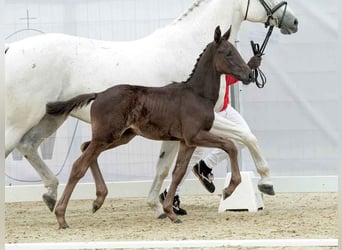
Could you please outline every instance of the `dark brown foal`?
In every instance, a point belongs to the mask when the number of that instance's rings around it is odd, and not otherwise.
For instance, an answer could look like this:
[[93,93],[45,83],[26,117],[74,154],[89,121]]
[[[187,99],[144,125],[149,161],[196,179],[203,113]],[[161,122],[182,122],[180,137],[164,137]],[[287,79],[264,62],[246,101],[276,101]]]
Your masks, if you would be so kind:
[[74,162],[67,185],[56,207],[55,212],[60,228],[68,228],[65,218],[66,208],[74,188],[79,180],[83,177],[90,165],[97,179],[96,186],[102,189],[94,204],[93,209],[98,209],[104,201],[106,191],[101,184],[103,180],[97,162],[98,156],[104,151],[127,143],[134,137],[138,135],[155,140],[177,140],[181,142],[176,163],[172,176],[172,182],[165,200],[163,204],[163,208],[167,216],[174,222],[180,222],[172,210],[172,203],[177,187],[184,175],[189,161],[195,148],[199,146],[220,148],[229,154],[231,163],[231,170],[232,174],[231,181],[226,191],[227,197],[233,192],[241,180],[237,159],[237,150],[232,141],[210,132],[214,119],[214,108],[219,92],[221,74],[230,74],[247,84],[253,80],[253,73],[243,60],[237,50],[228,41],[230,29],[221,37],[220,27],[216,27],[214,41],[209,43],[199,58],[192,73],[187,81],[178,83],[172,83],[164,87],[155,88],[129,85],[117,85],[102,92],[81,95],[64,102],[48,103],[47,108],[47,113],[53,115],[67,115],[74,109],[87,105],[91,102],[91,112],[92,140],[83,145],[84,150],[81,156]]

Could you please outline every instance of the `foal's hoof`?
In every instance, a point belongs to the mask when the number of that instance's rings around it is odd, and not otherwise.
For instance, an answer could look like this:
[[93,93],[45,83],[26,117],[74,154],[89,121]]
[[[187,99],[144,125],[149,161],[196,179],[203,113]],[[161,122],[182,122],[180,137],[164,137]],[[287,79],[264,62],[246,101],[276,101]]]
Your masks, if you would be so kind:
[[93,203],[92,212],[94,213],[101,207],[99,206],[98,206],[94,201]]
[[183,222],[179,219],[176,219],[174,222],[175,224],[179,224]]
[[43,200],[51,212],[53,212],[56,202],[56,199],[52,198],[48,193],[44,193],[46,194],[43,194],[42,199],[43,197]]
[[168,216],[164,213],[161,214],[156,218],[160,219],[164,219]]
[[69,225],[65,223],[65,224],[59,226],[59,229],[65,229],[69,228]]
[[230,194],[226,192],[224,191],[226,190],[223,190],[222,195],[223,200],[227,199],[231,194]]
[[273,185],[265,184],[260,184],[259,183],[258,188],[261,192],[266,194],[269,195],[275,195],[274,188],[273,190]]

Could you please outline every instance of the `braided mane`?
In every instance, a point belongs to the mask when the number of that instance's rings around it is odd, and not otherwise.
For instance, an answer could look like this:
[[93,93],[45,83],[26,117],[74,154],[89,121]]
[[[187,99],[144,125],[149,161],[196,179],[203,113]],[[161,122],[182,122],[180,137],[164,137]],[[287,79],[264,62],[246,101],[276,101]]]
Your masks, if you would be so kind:
[[207,49],[212,43],[209,43],[204,49],[200,55],[198,57],[192,71],[189,76],[187,80],[183,83],[185,83],[189,82],[192,77],[193,76],[199,62],[204,53]]
[[182,20],[190,14],[188,13],[190,13],[199,6],[202,2],[206,1],[208,0],[197,0],[191,7],[178,18],[174,21],[174,23],[178,22]]

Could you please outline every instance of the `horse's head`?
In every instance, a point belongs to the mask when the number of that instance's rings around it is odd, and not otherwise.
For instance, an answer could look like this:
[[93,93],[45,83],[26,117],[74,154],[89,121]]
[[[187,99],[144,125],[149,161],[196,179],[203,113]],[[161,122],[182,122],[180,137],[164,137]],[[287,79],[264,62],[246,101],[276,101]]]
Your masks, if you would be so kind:
[[240,0],[241,4],[240,6],[242,15],[244,19],[254,22],[263,22],[266,26],[271,25],[280,28],[281,33],[286,34],[291,34],[297,32],[298,28],[298,20],[295,16],[292,11],[287,5],[287,1],[273,0]]
[[249,67],[242,58],[240,54],[234,46],[228,41],[231,30],[231,26],[229,29],[222,37],[221,32],[219,25],[215,30],[213,46],[214,52],[214,66],[217,72],[221,74],[226,74],[234,76],[237,79],[241,81],[245,84],[249,84],[250,82],[254,81],[254,75]]

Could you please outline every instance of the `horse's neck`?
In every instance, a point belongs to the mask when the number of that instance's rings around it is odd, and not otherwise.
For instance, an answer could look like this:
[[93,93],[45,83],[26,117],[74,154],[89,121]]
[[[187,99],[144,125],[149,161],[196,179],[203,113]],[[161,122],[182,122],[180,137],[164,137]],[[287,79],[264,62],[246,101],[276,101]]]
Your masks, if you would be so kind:
[[[239,0],[199,0],[186,12],[171,24],[163,29],[156,32],[160,37],[166,48],[177,46],[174,51],[185,51],[177,55],[183,55],[182,60],[186,60],[185,55],[193,54],[187,58],[194,60],[189,63],[195,65],[194,59],[203,51],[205,44],[213,40],[213,32],[218,24],[224,32],[232,25],[232,29],[229,40],[234,44],[243,19],[240,6],[243,1]],[[201,96],[213,101],[214,106],[219,96],[220,82],[220,75],[216,72],[214,72],[211,64],[204,66],[199,62],[191,77],[188,81],[188,84],[191,84],[196,93]],[[198,74],[199,67],[202,71],[202,74]],[[213,60],[208,60],[210,64]]]
[[[211,70],[206,70],[205,72],[200,75],[193,75],[191,79],[189,79],[188,83],[192,88],[197,95],[203,97],[211,102],[212,102],[214,108],[219,96],[220,86],[220,74],[212,70],[210,71]],[[209,67],[211,66],[211,69],[213,68],[211,64]]]
[[[170,46],[176,46],[180,49],[192,49],[192,51],[196,51],[196,47],[198,52],[202,51],[205,44],[213,40],[213,32],[216,26],[220,24],[221,30],[226,31],[232,25],[232,31],[230,37],[230,41],[234,44],[239,29],[243,20],[241,14],[239,7],[241,0],[199,0],[189,9],[172,23],[166,27],[155,32],[156,35],[162,38],[161,41],[165,46],[166,48]],[[191,43],[191,47],[185,45]]]
[[[188,79],[187,84],[191,86],[193,90],[196,94],[209,100],[215,105],[219,95],[220,85],[220,74],[214,69],[213,64],[213,54],[211,51],[205,51],[199,60],[190,78]],[[210,50],[210,48],[206,49]]]

